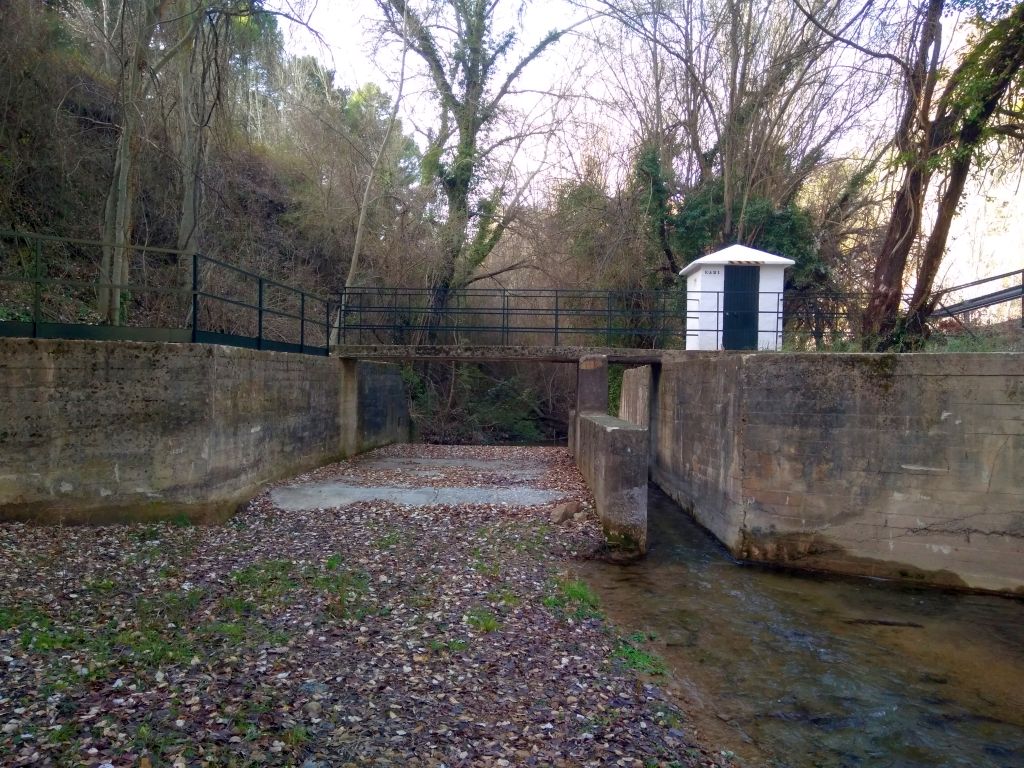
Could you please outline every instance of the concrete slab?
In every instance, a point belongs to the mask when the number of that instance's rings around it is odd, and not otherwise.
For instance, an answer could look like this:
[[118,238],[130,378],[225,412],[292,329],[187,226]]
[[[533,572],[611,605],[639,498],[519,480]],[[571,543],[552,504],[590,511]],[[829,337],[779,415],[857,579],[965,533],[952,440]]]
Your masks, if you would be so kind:
[[360,466],[371,469],[400,470],[417,474],[437,474],[436,470],[453,468],[512,476],[523,479],[540,477],[541,470],[536,468],[519,467],[507,460],[424,458],[400,457],[382,457],[358,462]]
[[470,487],[416,488],[388,486],[369,487],[352,485],[340,482],[331,482],[280,487],[272,492],[272,499],[276,506],[287,511],[305,511],[346,506],[354,503],[368,501],[383,501],[412,506],[475,504],[526,506],[537,506],[549,503],[565,495],[564,493],[524,487],[517,488],[501,487]]

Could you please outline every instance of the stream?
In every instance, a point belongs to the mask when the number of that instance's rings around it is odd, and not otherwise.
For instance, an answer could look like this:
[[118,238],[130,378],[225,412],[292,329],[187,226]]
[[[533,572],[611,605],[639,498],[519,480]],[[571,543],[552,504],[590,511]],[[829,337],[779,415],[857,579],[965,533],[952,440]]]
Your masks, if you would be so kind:
[[629,567],[588,560],[579,566],[583,576],[598,593],[611,621],[624,631],[647,633],[650,647],[665,660],[671,671],[659,683],[679,700],[702,739],[734,752],[742,764],[796,768],[969,766],[973,768],[1024,766],[1024,602],[1014,599],[909,588],[878,581],[802,575],[739,564],[672,500],[651,486],[649,506],[649,555]]

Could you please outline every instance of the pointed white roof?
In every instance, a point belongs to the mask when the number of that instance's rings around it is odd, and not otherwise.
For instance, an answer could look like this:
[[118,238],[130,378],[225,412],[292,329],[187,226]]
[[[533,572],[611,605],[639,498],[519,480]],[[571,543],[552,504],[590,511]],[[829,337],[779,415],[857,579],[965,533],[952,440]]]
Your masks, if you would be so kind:
[[795,264],[794,260],[772,254],[742,245],[735,244],[698,259],[690,263],[679,272],[679,276],[687,276],[701,267],[708,265],[776,265],[786,267]]

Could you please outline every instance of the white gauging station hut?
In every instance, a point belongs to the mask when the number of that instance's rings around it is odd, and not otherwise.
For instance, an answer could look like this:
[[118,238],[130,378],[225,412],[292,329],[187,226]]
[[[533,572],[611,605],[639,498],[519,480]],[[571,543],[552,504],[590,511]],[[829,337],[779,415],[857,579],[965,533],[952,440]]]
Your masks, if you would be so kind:
[[794,264],[793,260],[741,245],[732,245],[712,254],[699,258],[682,269],[679,274],[687,278],[687,307],[686,350],[778,350],[782,341],[784,270]]

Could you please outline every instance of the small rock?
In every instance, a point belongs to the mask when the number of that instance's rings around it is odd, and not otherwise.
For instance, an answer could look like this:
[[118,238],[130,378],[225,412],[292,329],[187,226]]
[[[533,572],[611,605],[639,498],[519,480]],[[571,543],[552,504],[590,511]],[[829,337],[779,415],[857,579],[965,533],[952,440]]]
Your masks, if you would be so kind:
[[581,522],[587,519],[587,512],[581,511],[576,513],[573,517],[576,522]]
[[304,712],[311,717],[318,717],[322,711],[322,705],[317,701],[308,701],[303,707]]
[[554,524],[561,524],[568,520],[580,510],[579,502],[574,501],[570,501],[558,505],[553,508],[550,515],[551,522]]

